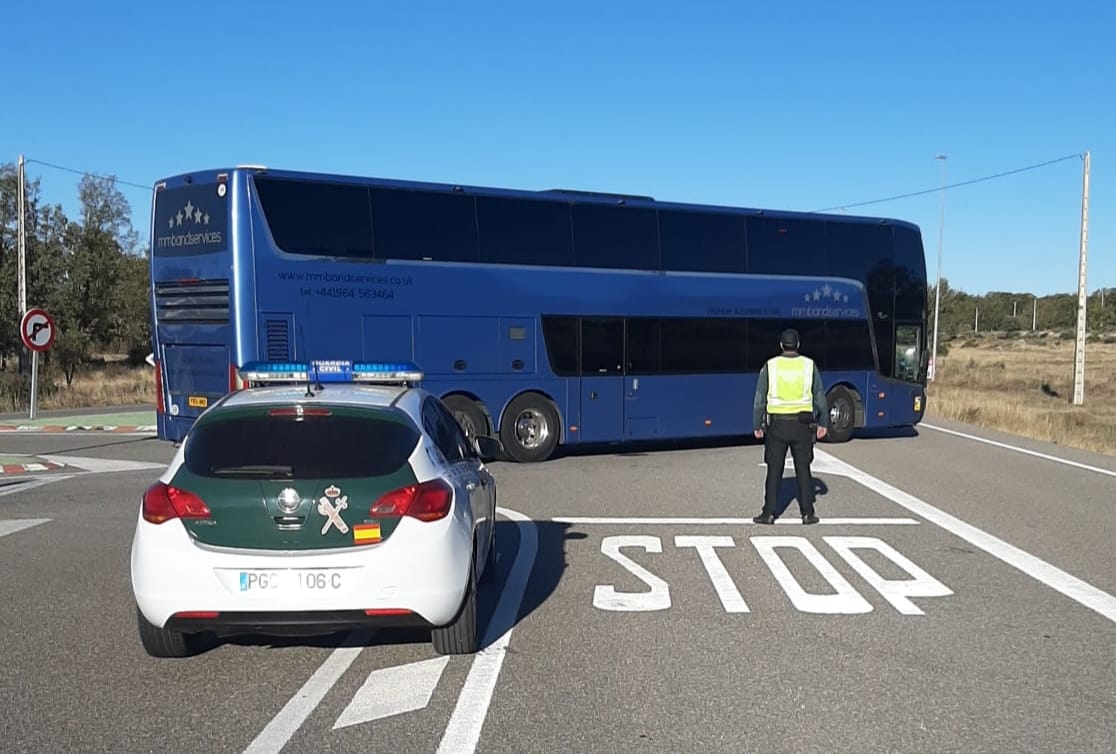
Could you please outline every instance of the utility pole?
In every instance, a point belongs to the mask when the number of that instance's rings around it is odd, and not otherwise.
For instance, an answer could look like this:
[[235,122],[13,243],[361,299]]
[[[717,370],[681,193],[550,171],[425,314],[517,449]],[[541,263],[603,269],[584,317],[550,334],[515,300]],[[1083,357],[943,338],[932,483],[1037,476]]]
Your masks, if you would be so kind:
[[[24,155],[20,154],[18,159],[17,180],[17,261],[18,314],[21,319],[27,310],[26,291],[26,254],[25,165]],[[18,371],[22,377],[25,363],[26,349],[20,343]]]
[[1016,320],[1017,314],[1017,301],[1013,301],[1013,311],[1012,318]]
[[1032,332],[1036,332],[1037,316],[1037,296],[1034,300],[1033,311],[1032,328]]
[[944,206],[946,179],[946,155],[940,153],[934,157],[942,161],[942,184],[940,194],[940,210],[939,235],[937,261],[937,276],[935,300],[934,327],[931,362],[931,368],[928,376],[931,381],[935,380],[937,367],[937,348],[939,336],[939,321],[941,286],[942,249],[944,230]]
[[975,307],[974,324],[974,333],[979,333],[979,306]]
[[1084,155],[1082,201],[1080,233],[1078,290],[1078,305],[1073,382],[1074,386],[1073,405],[1082,405],[1084,401],[1085,369],[1086,305],[1087,301],[1086,286],[1089,172],[1090,166],[1090,154],[1087,150]]
[[26,292],[26,265],[25,174],[25,161],[23,155],[20,155],[18,161],[17,179],[18,183],[17,196],[18,234],[17,246],[18,252],[18,313],[21,317],[27,311]]

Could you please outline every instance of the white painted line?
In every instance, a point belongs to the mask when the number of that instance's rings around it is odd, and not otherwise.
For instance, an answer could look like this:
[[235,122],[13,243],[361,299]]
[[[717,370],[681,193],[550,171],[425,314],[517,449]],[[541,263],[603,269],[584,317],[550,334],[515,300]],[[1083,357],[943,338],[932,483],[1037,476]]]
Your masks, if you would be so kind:
[[726,613],[747,613],[751,611],[716,552],[715,547],[736,547],[732,536],[690,536],[676,535],[675,540],[676,547],[695,547]]
[[375,670],[369,676],[334,724],[333,730],[422,709],[427,706],[449,660],[449,656],[442,656],[428,660]]
[[72,475],[66,474],[57,474],[59,475],[40,476],[24,481],[14,482],[7,486],[0,488],[0,496],[4,496],[26,491],[54,482],[61,481],[72,478]]
[[357,630],[346,636],[345,645],[334,650],[324,662],[250,744],[243,754],[267,754],[279,752],[304,722],[364,648],[373,633],[367,630]]
[[[555,517],[551,520],[558,523],[595,525],[739,525],[764,526],[753,522],[752,518],[720,518],[716,517],[702,518],[634,517]],[[819,524],[834,525],[916,525],[920,523],[917,519],[902,517],[840,517],[828,518],[820,515]],[[780,525],[802,525],[800,516],[792,514],[775,522]]]
[[997,441],[958,431],[920,422],[918,426],[953,435],[1028,455],[1109,476],[1116,477],[1116,471],[1102,468],[1081,463]]
[[1048,563],[889,484],[820,450],[815,450],[817,454],[840,468],[843,475],[884,496],[915,514],[944,529],[1083,605],[1116,622],[1116,597],[1109,594]]
[[[488,626],[484,642],[487,646],[476,655],[438,749],[439,754],[462,754],[475,752],[491,700],[530,577],[537,551],[537,527],[527,516],[505,508],[497,507],[500,514],[517,522],[520,538],[518,551],[496,608]],[[490,644],[486,641],[492,633],[505,628],[504,632]]]
[[159,469],[166,469],[166,464],[150,462],[64,455],[43,455],[38,456],[58,465],[74,467],[95,473],[103,473],[125,471],[137,471]]
[[28,519],[6,520],[0,520],[0,537],[22,531],[47,522],[52,519]]

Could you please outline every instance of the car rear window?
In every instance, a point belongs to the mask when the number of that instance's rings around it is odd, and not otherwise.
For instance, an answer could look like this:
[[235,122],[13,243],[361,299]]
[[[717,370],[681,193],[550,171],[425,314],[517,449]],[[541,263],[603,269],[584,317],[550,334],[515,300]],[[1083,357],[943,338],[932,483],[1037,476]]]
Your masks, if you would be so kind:
[[382,412],[334,410],[328,416],[306,416],[301,418],[273,415],[258,409],[251,413],[231,412],[225,417],[215,416],[196,424],[187,443],[184,461],[188,471],[201,476],[227,478],[290,479],[371,477],[391,474],[405,464],[420,438],[418,429],[405,420]]

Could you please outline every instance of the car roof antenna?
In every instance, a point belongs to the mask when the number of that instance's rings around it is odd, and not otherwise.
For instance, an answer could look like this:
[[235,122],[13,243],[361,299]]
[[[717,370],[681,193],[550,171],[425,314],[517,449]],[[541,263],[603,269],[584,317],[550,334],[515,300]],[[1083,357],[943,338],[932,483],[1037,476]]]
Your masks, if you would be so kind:
[[[308,355],[305,349],[305,341],[301,322],[298,326],[298,336],[300,343],[300,353],[304,356]],[[307,371],[306,390],[305,397],[314,397],[314,393],[311,388],[310,371],[308,367]],[[316,374],[317,368],[311,360],[307,359],[308,366],[313,366]],[[320,379],[317,386],[321,389]]]

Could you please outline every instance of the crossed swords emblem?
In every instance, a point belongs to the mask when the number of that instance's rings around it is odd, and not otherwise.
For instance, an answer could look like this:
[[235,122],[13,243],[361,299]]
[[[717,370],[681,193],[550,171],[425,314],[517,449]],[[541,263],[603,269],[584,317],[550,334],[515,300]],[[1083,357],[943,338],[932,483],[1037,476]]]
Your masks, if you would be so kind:
[[[349,528],[340,515],[341,511],[347,508],[347,496],[340,496],[341,490],[332,484],[331,486],[325,490],[325,495],[318,500],[317,511],[327,518],[320,533],[324,536],[331,526],[335,526],[341,534],[348,534]],[[336,499],[336,504],[331,504],[332,499]]]

